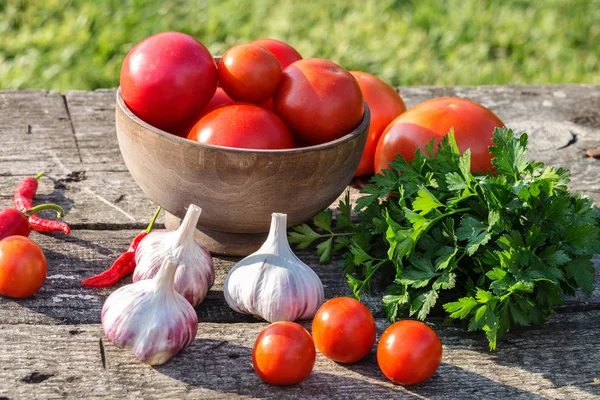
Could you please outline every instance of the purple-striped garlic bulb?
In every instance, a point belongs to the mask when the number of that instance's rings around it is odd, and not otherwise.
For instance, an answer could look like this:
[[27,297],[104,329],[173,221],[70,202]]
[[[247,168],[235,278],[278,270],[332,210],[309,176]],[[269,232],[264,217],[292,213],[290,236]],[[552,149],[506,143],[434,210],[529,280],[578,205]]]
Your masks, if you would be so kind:
[[102,309],[101,320],[105,334],[110,341],[119,347],[130,349],[137,358],[150,365],[159,365],[163,364],[189,345],[195,338],[198,327],[198,321],[196,312],[189,302],[174,289],[174,279],[178,266],[176,257],[170,257],[165,260],[161,268],[154,278],[140,281],[121,287],[110,295],[106,300]]
[[191,204],[179,228],[174,231],[164,229],[152,231],[141,241],[135,253],[136,267],[133,276],[134,282],[155,277],[165,259],[171,256],[175,256],[179,264],[175,277],[175,289],[182,295],[195,307],[203,301],[214,282],[214,266],[210,252],[194,239],[194,232],[202,210],[198,205]]
[[307,319],[313,317],[323,301],[324,291],[322,283],[316,273],[296,256],[290,248],[287,238],[287,214],[273,213],[268,237],[259,250],[240,261],[230,270],[224,284],[224,294],[227,304],[235,311],[260,317],[270,322],[285,321],[294,321],[298,319]]

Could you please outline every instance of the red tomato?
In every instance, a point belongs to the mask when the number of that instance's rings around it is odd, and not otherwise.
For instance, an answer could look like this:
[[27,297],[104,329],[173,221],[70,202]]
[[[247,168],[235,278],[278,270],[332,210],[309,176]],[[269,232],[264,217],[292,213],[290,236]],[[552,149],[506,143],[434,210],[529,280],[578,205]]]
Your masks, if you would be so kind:
[[241,44],[233,47],[226,51],[218,65],[219,82],[225,91],[232,99],[260,104],[265,103],[275,92],[282,77],[282,66],[275,56],[263,47],[252,44]]
[[270,111],[274,111],[273,104],[273,100],[271,97],[269,100],[261,105],[264,108]]
[[313,369],[316,357],[316,352],[314,342],[308,331],[298,324],[291,322],[277,322],[270,325],[261,332],[255,342],[252,355],[253,365],[258,376],[267,383],[278,385],[290,385],[298,383],[307,378]]
[[367,140],[360,163],[354,176],[360,176],[374,173],[374,167],[375,151],[379,140],[384,131],[391,121],[399,115],[406,111],[406,107],[402,99],[393,87],[376,77],[368,73],[357,71],[349,71],[357,80],[362,92],[365,101],[369,107],[371,119]]
[[443,137],[453,128],[457,144],[461,152],[471,149],[471,172],[484,172],[488,169],[492,170],[491,157],[488,147],[492,145],[493,132],[495,127],[501,127],[505,125],[492,111],[477,103],[469,100],[458,98],[440,98],[423,102],[397,117],[387,128],[380,139],[375,154],[375,172],[379,173],[382,169],[389,168],[388,163],[396,158],[396,154],[400,154],[408,161],[412,160],[417,147],[423,149],[434,137],[436,146]]
[[370,352],[376,337],[376,327],[374,319],[368,308],[359,301],[348,297],[340,297],[329,300],[320,307],[313,320],[312,331],[315,344],[319,351],[327,357],[337,362],[344,363],[353,363],[363,358]]
[[45,256],[41,249],[35,242],[28,238],[23,236],[10,236],[0,241],[0,295],[16,298],[23,298],[31,296],[37,292],[45,282],[47,273],[47,265]]
[[292,148],[294,144],[291,133],[284,123],[272,112],[257,105],[249,104],[234,104],[221,107],[211,112],[199,120],[191,130],[187,138],[202,143],[220,146],[254,149],[281,149]]
[[[216,91],[213,97],[207,105],[203,108],[199,117],[197,118],[199,119],[213,110],[222,106],[229,104],[233,104],[235,101],[226,94],[221,87],[217,87]],[[187,137],[192,128],[199,120],[194,120],[189,123],[179,127],[169,130],[169,133],[182,137]]]
[[362,120],[364,109],[363,97],[359,86],[355,78],[347,71],[341,67],[329,61],[320,59],[302,59],[290,65],[284,70],[280,85],[274,96],[274,107],[276,112],[290,128],[296,137],[302,141],[313,145],[331,141],[351,132]]
[[302,59],[302,57],[294,48],[287,44],[281,41],[274,39],[270,39],[262,39],[256,40],[250,43],[258,45],[266,49],[272,53],[280,62],[283,70],[287,67],[287,66],[296,61]]
[[137,44],[127,55],[123,63],[120,76],[121,91],[124,101],[134,114],[146,122],[158,128],[168,131],[197,119],[202,109],[214,95],[217,84],[217,72],[216,65],[211,55],[204,45],[194,38],[185,34],[176,32],[167,32],[154,35]]
[[229,97],[221,87],[217,87],[216,91],[214,95],[210,101],[203,109],[200,116],[204,116],[215,109],[225,105],[234,103],[235,101]]
[[425,324],[419,321],[409,320],[405,320],[394,323],[385,330],[380,339],[377,350],[377,360],[380,368],[384,375],[394,382],[403,385],[411,385],[420,383],[431,377],[439,367],[442,357],[442,346],[439,338],[435,332]]

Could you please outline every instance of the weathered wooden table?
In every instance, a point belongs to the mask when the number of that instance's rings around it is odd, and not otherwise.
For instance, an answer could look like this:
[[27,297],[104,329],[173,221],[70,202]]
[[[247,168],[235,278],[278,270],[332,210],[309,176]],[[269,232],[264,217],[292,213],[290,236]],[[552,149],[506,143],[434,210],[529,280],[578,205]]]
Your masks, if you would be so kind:
[[[252,372],[251,349],[258,332],[267,324],[232,312],[223,301],[222,284],[233,259],[216,258],[216,281],[207,299],[197,308],[200,324],[197,338],[191,346],[164,366],[153,368],[140,363],[127,351],[118,349],[103,338],[99,312],[104,300],[112,290],[81,289],[79,281],[106,268],[148,221],[156,208],[135,185],[120,157],[114,126],[115,90],[60,93],[31,90],[0,92],[0,207],[11,207],[13,189],[22,177],[44,171],[50,179],[42,179],[36,202],[55,202],[64,207],[73,230],[70,236],[31,234],[42,247],[48,260],[48,281],[36,296],[23,300],[0,298],[0,399],[66,398],[223,398],[227,397],[332,398],[562,398],[583,399],[600,397],[600,283],[591,299],[569,298],[545,326],[512,331],[495,352],[490,353],[482,333],[468,333],[460,327],[442,328],[441,319],[431,319],[444,344],[443,362],[437,373],[424,384],[408,388],[392,385],[378,370],[374,353],[355,365],[337,365],[319,354],[313,374],[299,385],[283,388],[266,385]],[[531,156],[547,163],[571,168],[573,180],[570,186],[600,201],[600,161],[593,158],[600,145],[600,86],[563,85],[437,88],[433,87],[401,88],[401,93],[409,106],[433,97],[453,95],[477,100],[495,111],[511,128],[531,134]],[[336,264],[320,265],[311,252],[302,252],[298,255],[315,269],[324,283],[327,298],[350,293]],[[380,313],[376,314],[379,333],[388,325]],[[373,297],[366,302],[376,311],[379,299]]]

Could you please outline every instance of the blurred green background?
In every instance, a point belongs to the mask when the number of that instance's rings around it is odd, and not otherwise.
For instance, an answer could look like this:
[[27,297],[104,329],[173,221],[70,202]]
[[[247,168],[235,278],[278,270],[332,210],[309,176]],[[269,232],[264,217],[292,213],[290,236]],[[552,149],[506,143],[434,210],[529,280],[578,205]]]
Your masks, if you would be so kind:
[[19,88],[44,88],[64,91],[72,89],[91,89],[117,86],[120,66],[125,55],[134,44],[151,34],[168,30],[182,31],[195,36],[215,54],[223,53],[229,46],[263,37],[271,37],[286,41],[298,49],[303,56],[327,58],[347,68],[370,72],[395,85],[467,85],[525,83],[531,84],[580,82],[600,84],[600,0],[552,0],[540,1],[518,0],[348,0],[332,1],[284,0],[280,1],[252,0],[187,1],[97,0],[66,1],[50,0],[0,0],[0,89]]

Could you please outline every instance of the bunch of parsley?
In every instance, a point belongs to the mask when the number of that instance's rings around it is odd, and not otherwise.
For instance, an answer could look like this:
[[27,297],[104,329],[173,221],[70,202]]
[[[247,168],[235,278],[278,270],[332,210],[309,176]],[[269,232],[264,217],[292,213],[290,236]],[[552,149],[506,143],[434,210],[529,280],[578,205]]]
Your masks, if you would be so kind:
[[468,320],[468,330],[484,330],[492,350],[512,327],[543,323],[554,307],[562,302],[561,293],[572,295],[579,287],[588,297],[594,289],[593,255],[600,252],[600,220],[590,199],[567,191],[570,172],[562,168],[545,167],[543,163],[529,161],[526,155],[528,138],[526,134],[516,137],[510,129],[495,129],[491,151],[494,174],[471,174],[470,169],[470,154],[468,150],[461,156],[451,131],[439,145],[435,157],[433,140],[426,148],[427,154],[419,149],[409,164],[400,155],[382,175],[375,175],[363,189],[355,207],[357,218],[352,217],[349,197],[339,205],[334,228],[331,210],[322,211],[314,220],[317,231],[305,224],[293,228],[289,240],[304,249],[318,240],[317,250],[322,262],[328,262],[335,251],[342,254],[342,265],[353,293],[358,298],[365,292],[370,292],[376,275],[386,283],[382,309],[389,320],[409,316],[425,319],[441,297],[449,320]]

